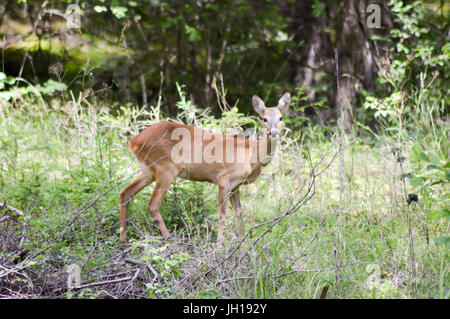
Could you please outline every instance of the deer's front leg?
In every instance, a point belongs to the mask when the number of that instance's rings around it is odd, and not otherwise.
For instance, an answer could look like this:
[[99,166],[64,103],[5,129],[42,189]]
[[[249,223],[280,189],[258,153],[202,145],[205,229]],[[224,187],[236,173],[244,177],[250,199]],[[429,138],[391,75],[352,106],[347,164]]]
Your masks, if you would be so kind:
[[[245,179],[251,171],[251,167],[249,164],[239,165],[233,167],[227,171],[225,171],[220,175],[218,179],[219,193],[219,212],[218,231],[217,246],[221,246],[223,239],[224,221],[225,223],[227,198],[230,196],[232,196],[231,191],[238,187]],[[240,204],[239,197],[237,197],[236,203],[239,203],[238,207],[240,208]]]
[[223,239],[224,221],[225,223],[226,212],[227,198],[231,189],[227,186],[229,185],[221,186],[219,184],[219,196],[218,194],[219,210],[218,227],[217,246],[219,247],[222,245]]
[[235,212],[235,216],[237,221],[239,224],[238,228],[239,236],[242,236],[244,228],[243,227],[242,214],[242,210],[240,201],[240,197],[239,188],[235,187],[231,193],[230,201]]

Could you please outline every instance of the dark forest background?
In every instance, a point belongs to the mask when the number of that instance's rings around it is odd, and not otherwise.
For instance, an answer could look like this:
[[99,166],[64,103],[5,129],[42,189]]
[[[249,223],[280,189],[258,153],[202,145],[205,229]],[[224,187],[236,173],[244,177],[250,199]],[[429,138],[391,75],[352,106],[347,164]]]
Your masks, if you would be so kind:
[[[424,42],[435,49],[434,54],[438,54],[448,39],[448,5],[443,1],[389,1],[348,0],[332,1],[315,0],[293,1],[160,1],[156,0],[124,1],[120,0],[78,1],[21,1],[5,0],[1,6],[1,25],[3,49],[1,68],[9,76],[21,76],[36,84],[51,78],[64,82],[73,90],[91,89],[101,92],[106,100],[123,103],[128,102],[147,105],[155,104],[162,92],[162,107],[167,115],[175,115],[177,97],[176,83],[183,84],[195,104],[212,110],[216,116],[221,115],[214,89],[216,74],[221,74],[228,93],[229,104],[237,103],[242,112],[251,112],[250,97],[256,93],[273,104],[284,91],[301,92],[301,101],[294,112],[310,115],[316,113],[325,121],[336,119],[339,110],[346,105],[352,105],[347,110],[353,118],[364,118],[364,114],[359,114],[365,93],[386,95],[384,84],[377,80],[377,74],[383,67],[384,59],[407,60],[410,52],[395,51],[398,45],[406,46],[410,43]],[[417,62],[408,66],[408,86],[414,86],[418,80]],[[67,28],[67,18],[80,14],[79,27]],[[374,17],[370,4],[378,5],[380,16]],[[338,55],[339,81],[336,81],[336,51]],[[411,4],[411,8],[396,7],[396,3]],[[69,8],[75,3],[80,10]],[[403,29],[401,34],[390,32]],[[442,80],[449,80],[447,72]],[[340,88],[340,99],[337,92],[338,84]],[[405,17],[406,12],[414,16]]]

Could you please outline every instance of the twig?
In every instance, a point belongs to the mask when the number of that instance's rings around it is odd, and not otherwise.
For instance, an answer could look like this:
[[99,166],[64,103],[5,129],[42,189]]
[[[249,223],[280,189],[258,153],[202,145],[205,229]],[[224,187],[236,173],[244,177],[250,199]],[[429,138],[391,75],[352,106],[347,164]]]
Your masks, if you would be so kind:
[[[410,206],[409,202],[406,206],[406,216],[408,228],[409,242],[411,269],[412,295],[415,300],[416,297],[416,267],[415,263],[414,242],[414,238],[412,229],[411,218]],[[403,178],[403,186],[404,196],[404,202],[408,198],[406,182],[406,178]],[[402,163],[402,159],[399,162],[400,170],[403,177],[404,172]],[[401,159],[400,152],[400,146],[399,148],[398,159]]]
[[125,258],[124,261],[130,263],[137,265],[144,266],[145,266],[154,274],[154,278],[152,282],[153,282],[157,279],[155,278],[160,278],[160,276],[159,274],[150,263],[145,263],[135,259],[129,258]]
[[[409,242],[410,257],[411,267],[411,280],[412,296],[415,300],[416,296],[416,267],[415,262],[414,243],[414,239],[411,222],[410,202],[406,206],[406,216],[408,228]],[[402,112],[404,105],[404,94],[402,94],[401,105],[400,111],[398,113],[399,124],[398,137],[398,141],[397,139],[398,146],[396,149],[398,153],[393,155],[397,155],[396,163],[398,161],[400,169],[401,176],[404,176],[403,164],[403,160],[405,159],[402,155],[401,141],[403,124],[402,126]],[[403,185],[404,199],[402,202],[404,204],[408,197],[407,190],[406,182],[406,178],[402,178]]]
[[[214,268],[210,268],[204,275],[205,276],[209,275],[214,269],[223,264],[233,256],[238,250],[255,229],[267,225],[269,225],[265,231],[261,234],[258,237],[242,255],[239,259],[224,276],[225,278],[234,271],[234,270],[248,254],[253,247],[274,227],[287,217],[295,213],[312,198],[315,194],[315,179],[326,170],[324,169],[318,174],[314,173],[323,160],[322,156],[314,165],[311,161],[311,156],[309,155],[310,170],[308,187],[305,193],[302,197],[283,214],[263,223],[256,225],[251,227],[243,238],[239,242],[236,247],[232,250],[230,254],[220,261]],[[336,157],[336,154],[334,155],[330,163],[326,166],[329,167]]]
[[142,267],[138,269],[137,270],[134,275],[130,281],[130,282],[124,290],[123,290],[124,292],[128,290],[131,285],[132,285],[134,281],[139,275],[142,271],[143,268]]
[[27,268],[33,264],[29,264],[22,267],[20,263],[18,266],[12,268],[8,268],[4,266],[0,265],[0,269],[1,268],[6,271],[4,274],[0,275],[0,278],[8,276],[10,273],[14,273],[23,277],[27,279],[30,286],[31,287],[33,287],[33,284],[31,280],[28,276],[23,270]]
[[143,104],[145,108],[147,105],[147,95],[145,79],[145,75],[142,73],[140,76],[141,85],[142,93]]
[[11,216],[5,216],[1,218],[0,219],[0,223],[13,217]]
[[[342,230],[341,219],[343,207],[344,178],[344,155],[343,151],[344,129],[344,118],[345,114],[343,108],[343,101],[341,101],[339,81],[339,57],[338,50],[336,47],[334,50],[335,54],[336,72],[336,76],[337,92],[340,109],[339,128],[340,135],[339,138],[339,205],[338,216],[336,221],[338,228],[339,233],[338,244],[339,254],[342,247]],[[339,256],[336,247],[333,247],[334,254],[336,283],[336,288],[339,295]]]
[[305,248],[303,250],[300,255],[296,258],[284,269],[282,274],[286,273],[286,270],[290,268],[291,268],[295,261],[303,257],[304,256],[311,245],[315,240],[320,232],[322,230],[326,223],[326,221],[323,221],[319,228],[316,232],[311,238],[309,242]]
[[[6,205],[6,201],[4,200],[1,206],[4,207],[6,206],[9,210],[14,212],[20,216],[23,217],[24,221],[22,223],[23,228],[22,231],[18,247],[21,248],[23,244],[25,241],[27,230],[27,225],[26,221],[28,218],[28,217],[25,212],[22,211],[12,206]],[[1,222],[10,218],[12,217],[10,216],[5,216],[1,218],[0,221]]]
[[107,263],[119,257],[123,257],[124,256],[130,252],[132,251],[133,247],[129,247],[127,248],[123,251],[116,255],[115,255],[104,262]]
[[23,217],[24,219],[28,219],[27,218],[26,214],[22,211],[14,207],[7,205],[7,208],[12,211],[17,213],[18,215]]
[[82,289],[95,286],[110,284],[115,283],[132,280],[134,278],[130,276],[124,278],[116,279],[108,281],[95,282],[87,284],[82,285],[78,287],[75,287],[75,289]]
[[339,294],[340,289],[339,288],[339,281],[340,283],[339,277],[340,269],[341,269],[337,253],[336,247],[337,246],[333,245],[334,264],[334,266],[333,268],[335,272],[335,277],[337,294]]
[[[322,161],[323,157],[313,165],[310,159],[311,157],[309,155],[309,163],[311,168],[310,173],[310,181],[308,185],[308,188],[304,196],[294,205],[289,209],[282,215],[274,218],[268,221],[252,227],[228,256],[223,259],[217,266],[222,265],[225,261],[229,259],[235,254],[238,249],[243,243],[247,237],[251,234],[253,230],[259,227],[270,224],[268,228],[256,239],[241,257],[234,265],[222,278],[227,277],[240,263],[248,254],[251,249],[258,243],[260,239],[268,233],[271,229],[285,218],[294,213],[314,196],[315,192],[315,178],[321,174],[326,170],[322,170],[319,174],[315,174],[315,171]],[[207,276],[214,269],[211,269],[206,272],[204,276]],[[332,160],[333,161],[336,156],[335,154]],[[229,281],[227,280],[222,280],[221,282]],[[332,164],[330,162],[327,167],[328,167]],[[247,279],[244,276],[243,279]]]

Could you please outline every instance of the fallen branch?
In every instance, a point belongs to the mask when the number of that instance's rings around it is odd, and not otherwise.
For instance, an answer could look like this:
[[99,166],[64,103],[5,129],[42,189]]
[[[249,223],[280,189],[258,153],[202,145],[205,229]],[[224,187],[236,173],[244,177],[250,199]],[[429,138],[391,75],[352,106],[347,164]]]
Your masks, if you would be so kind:
[[[134,277],[134,276],[132,277],[128,276],[128,277],[111,280],[107,281],[95,282],[87,284],[82,285],[78,287],[75,287],[75,289],[82,289],[95,286],[105,285],[115,283],[132,280]],[[138,270],[139,272],[139,269]]]
[[152,281],[152,284],[157,278],[161,278],[161,276],[159,274],[150,263],[145,263],[135,259],[129,258],[125,258],[124,261],[129,263],[141,266],[145,266],[146,267],[153,273],[154,277]]
[[11,216],[5,216],[1,218],[0,219],[0,223],[13,217]]

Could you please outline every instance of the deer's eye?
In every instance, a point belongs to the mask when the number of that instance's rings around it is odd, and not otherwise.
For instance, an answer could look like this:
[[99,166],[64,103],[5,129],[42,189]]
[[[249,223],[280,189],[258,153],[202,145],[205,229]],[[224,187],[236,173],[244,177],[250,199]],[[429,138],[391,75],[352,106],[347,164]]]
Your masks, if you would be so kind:
[[264,122],[267,122],[267,118],[263,118]]
[[283,121],[281,120],[284,118],[280,117],[279,121]]

